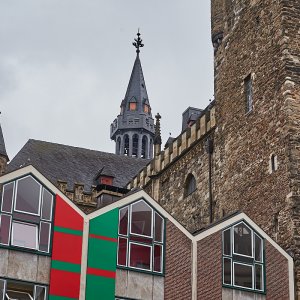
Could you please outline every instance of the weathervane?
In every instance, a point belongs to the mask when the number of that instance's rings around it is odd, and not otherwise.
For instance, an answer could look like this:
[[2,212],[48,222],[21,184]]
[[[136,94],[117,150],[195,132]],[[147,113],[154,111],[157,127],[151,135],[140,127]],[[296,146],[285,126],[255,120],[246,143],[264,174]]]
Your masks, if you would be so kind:
[[144,43],[143,45],[142,40],[140,37],[141,33],[140,35],[139,30],[138,28],[137,38],[134,39],[135,42],[133,42],[133,46],[137,49],[136,52],[138,55],[140,52],[140,47],[144,47]]

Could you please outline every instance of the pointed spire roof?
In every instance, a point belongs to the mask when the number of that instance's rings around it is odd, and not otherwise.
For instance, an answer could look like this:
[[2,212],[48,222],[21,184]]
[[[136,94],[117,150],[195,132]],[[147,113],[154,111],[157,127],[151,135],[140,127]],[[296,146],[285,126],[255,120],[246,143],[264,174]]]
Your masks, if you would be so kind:
[[2,131],[1,124],[0,125],[0,155],[6,157],[7,159],[8,160],[9,160],[8,157],[6,150],[4,139]]
[[144,104],[150,106],[144,77],[143,73],[139,54],[140,52],[140,48],[144,46],[140,37],[141,34],[138,31],[137,37],[133,44],[137,50],[136,51],[137,54],[136,57],[130,78],[126,93],[121,105],[124,109],[125,115],[130,102],[134,102],[137,103],[137,113],[144,113]]

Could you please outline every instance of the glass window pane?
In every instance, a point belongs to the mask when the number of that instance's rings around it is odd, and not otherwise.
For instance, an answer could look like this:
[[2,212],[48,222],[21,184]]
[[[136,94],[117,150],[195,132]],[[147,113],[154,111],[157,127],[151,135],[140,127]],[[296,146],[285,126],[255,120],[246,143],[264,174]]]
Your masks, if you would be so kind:
[[231,255],[231,237],[230,235],[231,231],[232,230],[228,229],[223,232],[223,254],[226,255]]
[[41,214],[42,219],[46,220],[51,221],[52,214],[52,210],[53,196],[51,193],[44,188],[43,189],[43,201],[42,212],[42,216]]
[[41,187],[39,183],[31,177],[25,177],[25,178],[18,180],[17,185],[16,199],[15,206],[15,210],[29,213],[37,215],[39,215],[40,197],[40,193]]
[[32,300],[33,298],[34,285],[30,283],[21,282],[13,281],[7,281],[7,285],[6,296],[8,296],[7,299],[29,300]]
[[140,201],[133,204],[132,205],[132,210],[131,229],[131,233],[143,235],[147,236],[152,237],[152,210],[150,206],[148,205],[143,201]]
[[127,264],[126,259],[127,261],[127,238],[123,238],[119,237],[118,246],[118,265],[126,266]]
[[263,290],[263,280],[262,265],[255,265],[255,289],[259,290]]
[[35,286],[35,298],[33,299],[38,300],[45,300],[46,298],[46,287],[40,286]]
[[137,236],[131,235],[130,238],[131,241],[140,243],[152,245],[153,241],[153,239],[151,238],[141,236]]
[[162,242],[163,240],[164,221],[163,218],[156,213],[155,214],[155,236],[154,240],[158,242]]
[[224,258],[223,261],[223,282],[224,284],[228,284],[231,285],[231,259],[227,258]]
[[124,235],[128,235],[128,207],[123,207],[125,208],[120,209],[119,214],[119,233]]
[[236,263],[234,263],[234,285],[236,286],[248,288],[253,288],[253,282],[252,278],[253,268],[251,265],[244,265]]
[[162,246],[160,245],[154,245],[154,259],[153,270],[156,272],[162,272]]
[[255,234],[255,260],[261,262],[262,262],[262,239]]
[[4,298],[4,294],[5,284],[5,280],[0,279],[0,300],[3,300]]
[[9,245],[10,228],[11,226],[11,216],[2,214],[0,217],[0,243],[5,245]]
[[249,227],[244,224],[245,223],[241,223],[235,226],[234,227],[234,253],[252,257],[252,232]]
[[7,184],[3,186],[2,204],[1,210],[3,211],[1,212],[6,212],[11,213],[12,211],[13,194],[14,188],[14,182]]
[[146,270],[151,270],[151,253],[152,247],[148,246],[130,243],[130,262],[128,266]]
[[33,249],[37,249],[38,226],[30,224],[21,223],[15,222],[13,222],[12,227],[12,239],[11,241],[12,245],[28,248]]
[[40,232],[39,249],[40,251],[49,252],[50,234],[51,227],[50,223],[41,222],[40,225]]

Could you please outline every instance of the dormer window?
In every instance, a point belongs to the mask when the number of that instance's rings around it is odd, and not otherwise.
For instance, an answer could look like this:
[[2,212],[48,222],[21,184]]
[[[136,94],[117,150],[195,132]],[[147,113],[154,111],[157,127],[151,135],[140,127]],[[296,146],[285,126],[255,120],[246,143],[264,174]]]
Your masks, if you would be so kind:
[[99,183],[101,184],[108,185],[112,186],[113,184],[113,178],[114,177],[110,176],[101,175],[99,178]]
[[136,111],[137,109],[137,102],[135,98],[133,97],[132,97],[129,103],[129,110],[132,111]]
[[0,214],[0,245],[22,248],[25,248],[37,251],[49,253],[50,249],[50,240],[52,220],[53,200],[53,195],[35,179],[30,175],[3,185],[2,200]]
[[150,106],[146,104],[144,104],[144,112],[149,114],[150,112]]

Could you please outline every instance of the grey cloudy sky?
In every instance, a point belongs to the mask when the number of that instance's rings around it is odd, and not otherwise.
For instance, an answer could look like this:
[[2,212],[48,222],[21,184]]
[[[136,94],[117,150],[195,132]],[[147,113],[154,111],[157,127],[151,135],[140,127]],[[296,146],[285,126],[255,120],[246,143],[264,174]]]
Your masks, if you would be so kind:
[[0,5],[0,109],[2,113],[0,119],[10,159],[16,154],[29,138],[43,140],[110,152],[114,152],[114,144],[109,137],[109,126],[119,112],[119,106],[125,94],[135,57],[135,49],[131,44],[139,26],[145,46],[141,51],[141,60],[153,115],[160,111],[164,143],[171,132],[174,137],[179,134],[181,127],[181,114],[189,106],[205,108],[213,96],[213,51],[210,39],[210,1],[206,0],[51,0],[1,0]]

